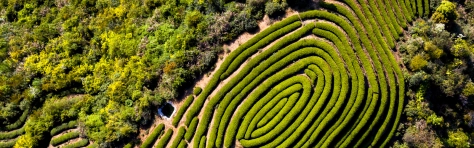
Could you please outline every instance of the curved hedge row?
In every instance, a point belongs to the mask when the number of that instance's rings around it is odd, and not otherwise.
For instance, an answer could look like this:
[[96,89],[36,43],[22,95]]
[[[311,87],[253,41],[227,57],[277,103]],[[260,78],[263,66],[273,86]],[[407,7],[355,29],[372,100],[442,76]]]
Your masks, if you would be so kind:
[[[283,38],[282,42],[278,42],[268,49],[260,54],[261,55],[249,61],[248,65],[258,65],[258,67],[248,66],[244,67],[238,74],[223,87],[220,90],[210,101],[208,105],[206,106],[204,114],[201,120],[201,123],[196,134],[199,136],[203,136],[207,129],[213,114],[214,107],[219,103],[220,103],[216,114],[214,120],[215,124],[211,128],[209,139],[209,144],[214,146],[214,140],[218,133],[213,131],[219,129],[224,129],[224,127],[220,128],[221,124],[220,122],[221,116],[224,116],[222,123],[227,123],[230,118],[229,114],[232,113],[236,106],[234,105],[230,106],[233,108],[226,108],[230,103],[237,104],[242,100],[244,95],[248,93],[252,90],[251,88],[257,85],[267,76],[271,75],[276,71],[282,68],[285,65],[277,65],[280,67],[271,67],[270,69],[266,69],[272,64],[271,60],[276,61],[279,59],[267,59],[264,63],[259,63],[267,57],[272,55],[274,51],[279,49],[287,45],[300,38],[311,30],[315,26],[311,25],[306,25],[292,34]],[[236,83],[240,83],[239,85],[235,86]],[[284,62],[289,63],[289,60]],[[229,91],[232,89],[231,93]],[[222,136],[222,131],[220,135]]]
[[283,27],[295,22],[299,20],[298,16],[293,16],[286,19],[271,26],[263,31],[259,33],[254,37],[245,43],[240,46],[227,57],[224,61],[211,79],[206,87],[196,101],[196,103],[192,106],[190,110],[186,116],[187,119],[185,123],[188,125],[191,121],[190,119],[191,119],[200,112],[208,96],[217,86],[220,80],[221,76],[227,69],[227,68],[236,57],[244,50],[250,47],[257,46],[256,48],[259,48],[263,46],[267,46],[265,44],[258,42],[275,31]]
[[[238,129],[237,138],[239,139],[243,138],[246,133],[246,130],[253,131],[256,125],[265,114],[278,103],[278,101],[285,97],[287,97],[294,93],[302,90],[303,86],[295,81],[291,81],[291,79],[289,79],[281,83],[273,88],[266,96],[262,98],[256,103],[252,106],[248,103],[243,105],[246,106],[253,107],[249,110],[245,117],[239,130]],[[251,133],[249,132],[248,131],[246,137],[249,137]],[[250,98],[247,100],[251,101],[257,98]],[[240,115],[240,112],[238,112],[238,115]]]
[[389,19],[389,22],[384,23],[387,24],[392,24],[397,33],[394,37],[398,40],[400,34],[401,35],[403,33],[403,29],[399,24],[398,20],[395,15],[396,12],[391,11],[391,9],[397,9],[392,7],[397,7],[395,6],[388,5],[387,7],[385,3],[388,3],[385,1],[391,1],[389,0],[377,0],[377,7],[379,12],[383,14],[387,14]]
[[192,121],[189,127],[188,128],[186,133],[184,137],[185,137],[186,141],[187,141],[191,142],[190,141],[193,137],[196,130],[197,126],[199,122],[199,120],[196,116]]
[[405,0],[396,0],[398,1],[398,5],[401,9],[402,10],[402,14],[404,17],[406,21],[406,23],[413,21],[413,19],[410,12],[409,13],[410,9],[408,9],[406,4]]
[[396,0],[389,0],[389,4],[387,5],[390,5],[385,7],[391,8],[389,7],[393,7],[393,10],[392,10],[395,14],[399,25],[404,29],[407,29],[407,20],[405,19],[402,11],[403,11],[400,5],[398,5]]
[[[301,22],[296,22],[292,24],[287,26],[286,26],[281,29],[274,32],[261,40],[256,44],[258,46],[253,46],[240,53],[238,57],[233,60],[226,71],[226,72],[221,75],[221,79],[223,79],[229,76],[231,71],[235,71],[245,60],[255,53],[258,52],[259,47],[262,47],[262,45],[267,45],[271,43],[276,39],[285,35],[293,31],[301,26]],[[285,40],[285,39],[286,38],[282,39]]]
[[20,118],[13,123],[0,128],[1,131],[9,131],[17,129],[21,127],[25,122],[29,114],[29,110],[25,110],[20,117]]
[[126,148],[133,148],[134,146],[135,145],[131,142],[132,143],[128,143],[123,147]]
[[17,139],[13,139],[13,140],[4,141],[0,141],[0,148],[10,148],[14,147],[15,143],[16,143]]
[[421,16],[419,14],[419,11],[417,11],[417,1],[419,0],[408,0],[411,2],[411,5],[412,13],[415,15]]
[[178,146],[178,148],[186,148],[187,146],[187,144],[185,140],[181,140],[181,141]]
[[424,16],[427,17],[430,15],[431,11],[430,12],[430,7],[429,0],[423,0],[424,2],[423,6],[424,4]]
[[[386,56],[385,52],[379,45],[379,47],[372,49],[374,50],[369,50],[369,54],[371,55],[372,59],[377,59],[376,54],[375,52],[370,52],[379,50],[378,51],[381,58],[381,62],[385,65],[390,65],[390,63],[386,60],[383,59],[388,59]],[[394,78],[393,73],[390,67],[384,69],[388,72],[388,76],[390,88],[394,88]],[[382,96],[381,94],[382,99],[382,103],[380,107],[385,109],[387,91],[384,89],[382,89]],[[395,92],[392,92],[390,96],[391,104],[391,106],[388,111],[388,115],[391,115],[395,99]],[[378,122],[383,112],[378,112],[375,119],[373,119],[377,122],[372,122],[372,123],[369,127],[369,131],[371,130],[374,125]],[[388,123],[391,118],[388,116],[381,127],[384,128]],[[357,27],[360,33],[366,34],[359,28],[363,28],[361,26],[355,25],[356,29]],[[376,63],[376,67],[379,72],[383,70],[382,69],[380,65]],[[381,133],[379,131],[374,141],[378,141],[378,137],[379,138]],[[386,88],[386,84],[382,83],[381,84],[382,88]],[[373,41],[375,37],[370,35],[369,36]],[[354,19],[349,19],[353,22],[358,22]],[[363,27],[369,28],[369,31],[371,27],[367,25]],[[384,80],[379,80],[379,82],[384,82]],[[370,44],[365,43],[366,47]],[[345,14],[347,16],[352,14]],[[375,28],[378,26],[371,26]],[[374,45],[377,46],[377,44]],[[389,49],[384,49],[387,50]],[[383,78],[383,73],[382,76]],[[366,135],[368,134],[363,134]],[[371,143],[374,144],[376,143]]]
[[[199,148],[205,148],[206,142],[206,136],[202,136],[204,137],[201,137],[200,141],[199,146]],[[198,146],[196,143],[195,146],[195,147]]]
[[80,135],[81,134],[77,131],[72,131],[74,132],[69,132],[57,137],[53,138],[50,142],[51,145],[56,146],[63,143],[75,138],[78,138]]
[[177,148],[182,140],[183,140],[183,138],[186,132],[186,129],[184,127],[180,127],[176,136],[170,147],[171,148]]
[[413,19],[416,19],[416,9],[412,9],[415,7],[412,6],[414,3],[413,4],[414,0],[405,0],[405,2],[406,6],[409,11],[410,14]]
[[140,147],[141,148],[149,148],[153,146],[151,145],[155,143],[155,142],[161,134],[162,134],[165,127],[166,126],[162,123],[158,125],[152,132],[145,141],[144,141]]
[[[363,79],[362,70],[357,66],[352,66],[352,64],[356,65],[358,63],[348,63],[349,70],[351,74],[352,79],[351,94],[349,97],[349,101],[346,108],[342,111],[342,117],[346,118],[339,118],[335,124],[329,129],[321,140],[322,141],[328,141],[323,144],[329,144],[338,134],[342,129],[344,127],[347,125],[354,115],[356,111],[362,102],[365,94],[364,92],[365,86],[364,81],[358,81]],[[343,57],[349,61],[355,57],[349,57],[347,50],[351,50],[351,49],[347,42],[343,42],[334,34],[332,32],[316,28],[313,32],[315,35],[320,36],[327,39],[336,44],[337,49],[342,49]],[[322,24],[325,25],[330,25],[326,27],[336,31],[336,28],[331,28],[330,24]],[[318,143],[317,147],[320,147],[322,143]],[[322,147],[327,147],[327,145],[323,145]]]
[[[186,111],[194,100],[194,96],[190,95],[191,96],[188,96],[185,100],[183,104],[176,114],[172,121],[173,126],[177,127],[179,123],[179,122]],[[187,123],[186,125],[188,125]]]
[[[288,98],[283,98],[285,99],[281,99],[275,106],[270,106],[273,107],[268,113],[263,116],[260,121],[256,120],[258,121],[257,126],[257,128],[259,128],[263,126],[263,125],[267,125],[268,121],[273,120],[278,120],[278,117],[281,117],[288,112],[285,112],[285,110],[288,110],[288,106],[293,107],[290,105],[286,104],[288,100]],[[296,100],[290,100],[295,102],[288,102],[291,103],[296,103]],[[274,99],[272,100],[276,100],[278,99]],[[278,112],[278,116],[277,114]],[[252,131],[251,129],[250,131]],[[285,109],[282,109],[283,108]]]
[[[382,96],[381,94],[382,102],[380,108],[386,109],[385,108],[386,101],[387,95],[386,84],[385,80],[381,79],[380,78],[384,78],[383,73],[380,72],[383,71],[381,64],[378,60],[374,60],[374,59],[378,59],[376,51],[379,50],[378,54],[381,58],[381,62],[385,64],[386,66],[388,62],[384,59],[389,59],[384,57],[386,55],[382,52],[384,52],[379,45],[375,43],[376,48],[372,48],[372,46],[363,38],[366,38],[365,33],[362,28],[363,28],[362,25],[357,25],[359,24],[356,19],[353,19],[350,15],[352,14],[345,14],[345,16],[349,16],[349,20],[355,24],[354,26],[359,33],[359,35],[362,35],[363,43],[366,48],[369,47],[368,52],[371,57],[373,62],[375,62],[375,66],[377,70],[379,75],[379,81],[382,89],[381,88]],[[390,87],[394,88],[394,83],[393,81],[394,77],[390,67],[389,67],[384,69],[387,70],[387,71],[390,83],[389,82]],[[378,112],[376,117],[372,123],[368,131],[370,131],[374,124],[378,122],[382,112]],[[372,27],[367,25],[363,27],[368,28],[369,28],[368,31]],[[374,37],[369,35],[368,37],[374,40]],[[391,99],[393,99],[395,95],[391,95]],[[362,138],[358,141],[362,141],[366,138]],[[377,137],[374,141],[378,141]],[[389,109],[389,115],[392,115],[390,114],[390,110]],[[372,7],[374,7],[373,3],[372,5],[371,3]],[[376,26],[372,26],[373,27],[378,27]],[[386,125],[385,122],[384,125]],[[366,124],[361,124],[364,125]]]
[[200,87],[196,87],[195,89],[194,87],[193,94],[193,95],[197,96],[202,92],[202,88]]
[[58,134],[66,130],[74,128],[77,126],[77,121],[75,120],[71,121],[67,122],[69,123],[64,123],[60,125],[53,128],[50,132],[51,136],[57,135]]
[[173,130],[172,129],[168,129],[164,135],[163,135],[155,146],[157,148],[165,148],[167,145],[173,134]]
[[[350,97],[350,101],[347,108],[343,111],[343,115],[347,116],[343,119],[341,117],[329,131],[333,132],[328,132],[324,135],[323,139],[328,139],[330,140],[340,132],[348,123],[356,112],[359,106],[365,99],[361,99],[365,94],[364,89],[365,91],[365,85],[363,79],[364,79],[362,73],[361,67],[357,66],[354,66],[353,72],[358,76],[352,76],[353,78],[357,77],[357,79],[353,79],[352,88],[359,88],[353,90]],[[349,56],[348,59],[356,59],[355,53],[352,51],[347,38],[342,31],[341,31],[336,27],[328,23],[316,23],[316,29],[312,32],[319,36],[326,38],[331,41],[335,43],[338,49],[347,49],[342,51]],[[309,138],[309,134],[305,134],[302,140],[303,141],[308,138]],[[317,125],[313,125],[309,131],[314,131]],[[297,146],[300,146],[304,144],[298,141]],[[353,65],[357,65],[359,63],[353,60]],[[363,65],[367,65],[366,60],[362,60],[363,63],[366,63]],[[356,95],[356,101],[352,103],[352,101]],[[348,108],[353,103],[353,108]],[[355,81],[359,79],[361,81]],[[366,99],[370,101],[370,98]],[[330,133],[332,135],[326,135]],[[329,141],[325,143],[330,143]],[[348,69],[351,70],[352,68]]]
[[416,3],[417,7],[417,12],[419,17],[420,17],[424,16],[423,5],[423,0],[416,0],[417,4]]
[[0,140],[11,139],[15,138],[25,133],[25,130],[23,126],[22,128],[8,132],[0,132]]
[[87,139],[81,139],[80,141],[70,144],[64,146],[63,148],[78,148],[83,147],[89,144],[89,140]]
[[[99,146],[99,144],[95,143],[92,144],[86,147],[89,148],[98,148]],[[128,145],[127,143],[126,147]]]

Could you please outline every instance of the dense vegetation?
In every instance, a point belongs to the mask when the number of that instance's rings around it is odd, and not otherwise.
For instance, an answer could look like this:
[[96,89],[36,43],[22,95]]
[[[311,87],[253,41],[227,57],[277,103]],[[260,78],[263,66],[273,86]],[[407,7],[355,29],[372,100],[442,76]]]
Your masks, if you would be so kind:
[[399,52],[402,59],[401,63],[406,67],[404,73],[407,84],[407,95],[408,101],[405,109],[406,121],[401,124],[398,137],[399,141],[395,143],[395,147],[470,147],[472,142],[474,117],[473,99],[474,97],[474,86],[472,81],[474,77],[473,69],[474,49],[474,2],[470,1],[437,1],[431,0],[433,6],[430,12],[432,15],[416,21],[412,25],[408,30],[407,35],[403,40],[397,43]]
[[[474,2],[461,0],[346,0],[313,2],[309,0],[253,0],[239,1],[203,0],[6,0],[0,2],[0,147],[45,147],[49,146],[78,147],[210,147],[388,147],[469,147],[474,131],[474,110],[472,100],[474,96],[474,65]],[[166,101],[180,102],[176,113],[169,121],[155,118],[156,109]],[[232,51],[223,48],[223,44],[231,42],[244,32],[258,33]],[[210,72],[212,76],[203,88],[194,86],[193,81]],[[271,25],[260,31],[257,23],[265,17],[269,17]],[[219,67],[214,69],[215,64],[221,55],[226,55]],[[298,14],[282,17],[290,10],[296,10]]]
[[[37,146],[46,145],[50,130],[62,123],[77,119],[86,134],[91,140],[104,146],[112,146],[122,139],[136,136],[139,126],[150,123],[154,116],[153,109],[164,102],[178,97],[181,89],[192,83],[193,79],[209,70],[217,59],[217,53],[221,52],[222,44],[230,41],[243,32],[257,30],[257,21],[263,17],[264,10],[259,2],[250,6],[232,2],[227,4],[222,1],[208,1],[210,2],[187,0],[176,1],[160,0],[74,0],[70,1],[38,0],[6,0],[0,2],[0,126],[2,130],[12,131],[22,126],[27,116],[29,119],[25,127],[26,135],[20,138],[19,145],[28,146]],[[76,101],[63,104],[60,100],[66,100],[74,97]],[[15,119],[21,116],[21,121]]]

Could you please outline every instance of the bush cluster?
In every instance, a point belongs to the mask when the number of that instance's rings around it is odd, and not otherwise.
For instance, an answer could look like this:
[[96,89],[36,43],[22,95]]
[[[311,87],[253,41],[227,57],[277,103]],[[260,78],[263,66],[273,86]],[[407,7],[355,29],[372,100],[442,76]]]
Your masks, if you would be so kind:
[[[388,85],[390,85],[390,88],[394,88],[394,85],[395,79],[393,74],[395,73],[400,74],[399,70],[395,69],[395,72],[389,72],[388,77],[390,77],[388,81],[390,81],[390,83]],[[390,92],[390,106],[394,106],[396,104],[395,100],[396,94],[396,92]],[[382,63],[387,64],[392,64],[392,66],[394,62],[389,58],[384,59],[386,60],[382,60]],[[389,49],[380,49],[379,52],[380,53],[385,56],[389,55],[387,51]],[[369,45],[371,44],[369,40],[368,42],[368,39],[364,39],[364,36],[362,36],[362,43],[364,43],[364,45]],[[375,54],[374,50],[372,50],[368,52],[372,52],[373,53],[369,53],[371,57],[371,59],[378,59],[372,57],[376,57],[377,54]],[[386,89],[381,89],[383,95],[384,94],[385,94],[383,98],[388,98]],[[382,88],[388,88],[387,85],[387,83],[385,82],[386,83],[384,84],[380,84]],[[384,126],[389,120],[390,122],[390,117],[388,117],[383,123]],[[378,71],[382,71],[381,68],[383,66],[376,66],[376,67]],[[356,25],[357,30],[361,31],[364,29],[360,29],[363,27],[359,27]],[[369,80],[373,82],[374,82],[375,78],[374,80],[372,76],[372,80],[370,77]],[[349,34],[351,38],[357,38],[353,36],[352,36]],[[386,101],[382,101],[386,103],[381,103],[383,104],[387,104]],[[375,83],[371,83],[374,84],[378,84],[376,80]],[[404,92],[398,92],[401,94]],[[389,115],[391,111],[389,109]],[[382,80],[379,81],[386,81],[384,80],[380,79]],[[369,63],[367,62],[362,62],[365,63]],[[398,120],[398,117],[395,119]],[[357,51],[360,52],[361,50]],[[381,64],[376,64],[378,65],[382,64],[380,63]],[[381,75],[380,72],[379,75]],[[377,90],[376,90],[377,92],[379,91]],[[401,103],[399,102],[398,102],[399,104]],[[310,15],[305,15],[308,16]],[[379,46],[381,45],[376,45]],[[371,46],[366,46],[369,47]],[[384,83],[384,82],[380,82],[383,83]]]
[[286,2],[279,3],[275,2],[267,2],[265,5],[265,13],[269,15],[271,17],[273,17],[281,14],[284,13],[285,10],[287,6]]

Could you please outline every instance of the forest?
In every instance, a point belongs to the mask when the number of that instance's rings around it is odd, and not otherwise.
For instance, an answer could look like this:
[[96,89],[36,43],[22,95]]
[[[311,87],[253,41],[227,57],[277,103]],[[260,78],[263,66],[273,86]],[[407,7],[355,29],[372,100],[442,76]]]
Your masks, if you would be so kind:
[[[0,148],[47,147],[222,147],[462,147],[474,146],[474,70],[474,0],[320,0],[241,0],[237,1],[225,0],[2,0],[0,4]],[[157,116],[157,111],[166,101],[180,105],[170,122]],[[233,50],[226,48],[246,32],[253,37]],[[206,76],[210,78],[202,89],[195,84]],[[259,28],[264,19],[270,20],[267,28]]]

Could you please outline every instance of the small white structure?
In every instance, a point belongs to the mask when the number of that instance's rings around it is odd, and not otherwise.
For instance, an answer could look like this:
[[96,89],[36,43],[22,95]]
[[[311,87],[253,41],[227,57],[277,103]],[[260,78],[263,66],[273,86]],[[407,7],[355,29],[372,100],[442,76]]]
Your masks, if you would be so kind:
[[[171,118],[175,113],[176,111],[176,107],[170,102],[166,102],[165,105],[161,106],[163,107],[158,108],[158,114],[163,118],[166,120],[172,119]],[[169,117],[165,115],[162,111],[162,108],[167,104],[168,104],[172,106],[173,107],[173,111],[169,116]]]

